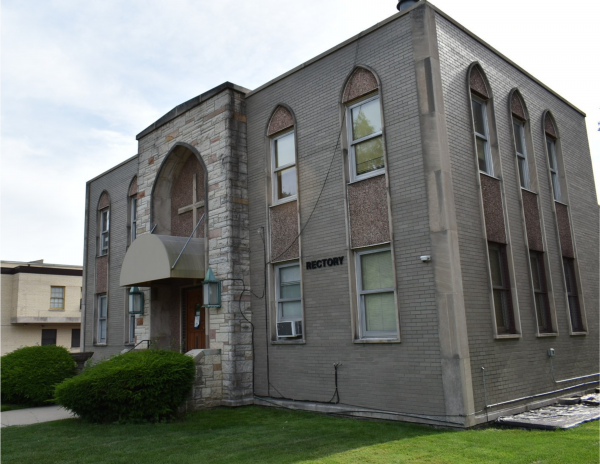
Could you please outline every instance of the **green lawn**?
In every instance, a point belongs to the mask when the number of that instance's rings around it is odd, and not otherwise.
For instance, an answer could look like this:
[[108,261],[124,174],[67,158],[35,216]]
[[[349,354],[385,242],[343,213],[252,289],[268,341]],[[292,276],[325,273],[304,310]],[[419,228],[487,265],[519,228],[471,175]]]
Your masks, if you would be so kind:
[[592,422],[567,431],[532,431],[490,428],[481,430],[453,431],[398,423],[365,421],[333,417],[312,413],[249,406],[235,409],[222,408],[189,414],[185,421],[151,425],[95,425],[72,419],[36,425],[4,428],[2,432],[2,463],[56,464],[61,463],[112,463],[143,464],[162,463],[292,463],[309,462],[334,463],[599,463],[599,423]]

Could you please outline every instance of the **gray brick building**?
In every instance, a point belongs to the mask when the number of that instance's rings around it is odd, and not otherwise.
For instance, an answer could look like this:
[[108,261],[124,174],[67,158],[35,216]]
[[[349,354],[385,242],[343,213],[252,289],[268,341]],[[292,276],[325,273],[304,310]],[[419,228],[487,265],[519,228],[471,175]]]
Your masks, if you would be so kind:
[[[139,134],[139,154],[87,183],[84,279],[84,348],[101,358],[135,347],[155,346],[189,352],[201,360],[190,407],[257,403],[468,428],[506,413],[552,402],[557,396],[588,389],[598,384],[599,216],[583,113],[425,0],[421,1],[298,67],[252,91],[227,82],[175,108]],[[202,282],[209,267],[221,284],[221,305],[203,307]],[[143,313],[131,314],[127,294],[134,285],[145,294]]]

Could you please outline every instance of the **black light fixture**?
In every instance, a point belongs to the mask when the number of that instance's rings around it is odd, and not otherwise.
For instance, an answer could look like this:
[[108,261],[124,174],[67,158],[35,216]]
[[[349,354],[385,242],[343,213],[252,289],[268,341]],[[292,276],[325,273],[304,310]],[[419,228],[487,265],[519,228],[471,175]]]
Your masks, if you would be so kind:
[[221,282],[215,278],[214,274],[211,268],[208,268],[203,284],[203,307],[212,308],[219,308],[221,305]]
[[419,0],[399,0],[398,3],[397,7],[398,11],[402,11],[410,7],[419,2]]
[[136,286],[130,288],[128,296],[129,300],[129,314],[143,314],[144,310],[144,293]]

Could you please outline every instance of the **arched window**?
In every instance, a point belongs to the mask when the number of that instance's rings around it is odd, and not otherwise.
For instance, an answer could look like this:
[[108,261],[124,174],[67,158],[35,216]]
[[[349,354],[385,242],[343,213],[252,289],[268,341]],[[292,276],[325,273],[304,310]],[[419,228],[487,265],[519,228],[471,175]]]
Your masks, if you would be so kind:
[[137,177],[136,175],[131,181],[128,193],[128,213],[129,241],[130,245],[136,238],[137,234],[137,196],[138,192]]
[[271,138],[271,166],[273,198],[272,203],[274,205],[297,199],[296,145],[295,141],[294,120],[290,110],[280,105],[273,114],[269,123],[267,135]]
[[366,69],[358,67],[351,75],[345,87],[343,95],[343,102],[346,107],[346,121],[350,163],[350,176],[352,182],[385,173],[385,158],[383,132],[382,115],[378,83],[373,73]]
[[491,176],[494,176],[494,171],[490,141],[489,118],[488,114],[490,110],[488,107],[489,93],[482,73],[478,66],[474,66],[471,71],[470,76],[471,100],[474,132],[479,170]]
[[108,254],[109,250],[110,224],[110,199],[107,192],[103,192],[99,200],[98,207],[98,222],[99,228],[98,255],[100,256]]
[[531,184],[527,143],[528,139],[526,132],[527,118],[525,110],[525,106],[518,92],[514,91],[511,97],[511,110],[513,125],[513,133],[514,137],[520,183],[522,188],[530,189]]
[[549,113],[547,113],[544,122],[546,141],[548,161],[554,197],[555,201],[563,202],[563,196],[561,186],[561,177],[558,160],[557,151],[557,132],[553,120]]

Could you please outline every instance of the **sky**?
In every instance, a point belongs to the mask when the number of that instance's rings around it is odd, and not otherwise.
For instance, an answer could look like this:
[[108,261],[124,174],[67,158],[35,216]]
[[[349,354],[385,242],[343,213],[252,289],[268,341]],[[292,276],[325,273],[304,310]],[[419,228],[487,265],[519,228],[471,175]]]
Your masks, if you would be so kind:
[[[83,264],[85,182],[138,153],[135,135],[174,107],[228,80],[251,90],[396,13],[396,0],[307,0],[288,2],[280,0],[43,0],[2,0],[1,8],[0,259],[20,261],[43,259],[48,263]],[[587,128],[597,188],[600,193],[600,52],[597,35],[600,2],[594,0],[571,2],[547,0],[432,0],[431,2],[587,114]]]

